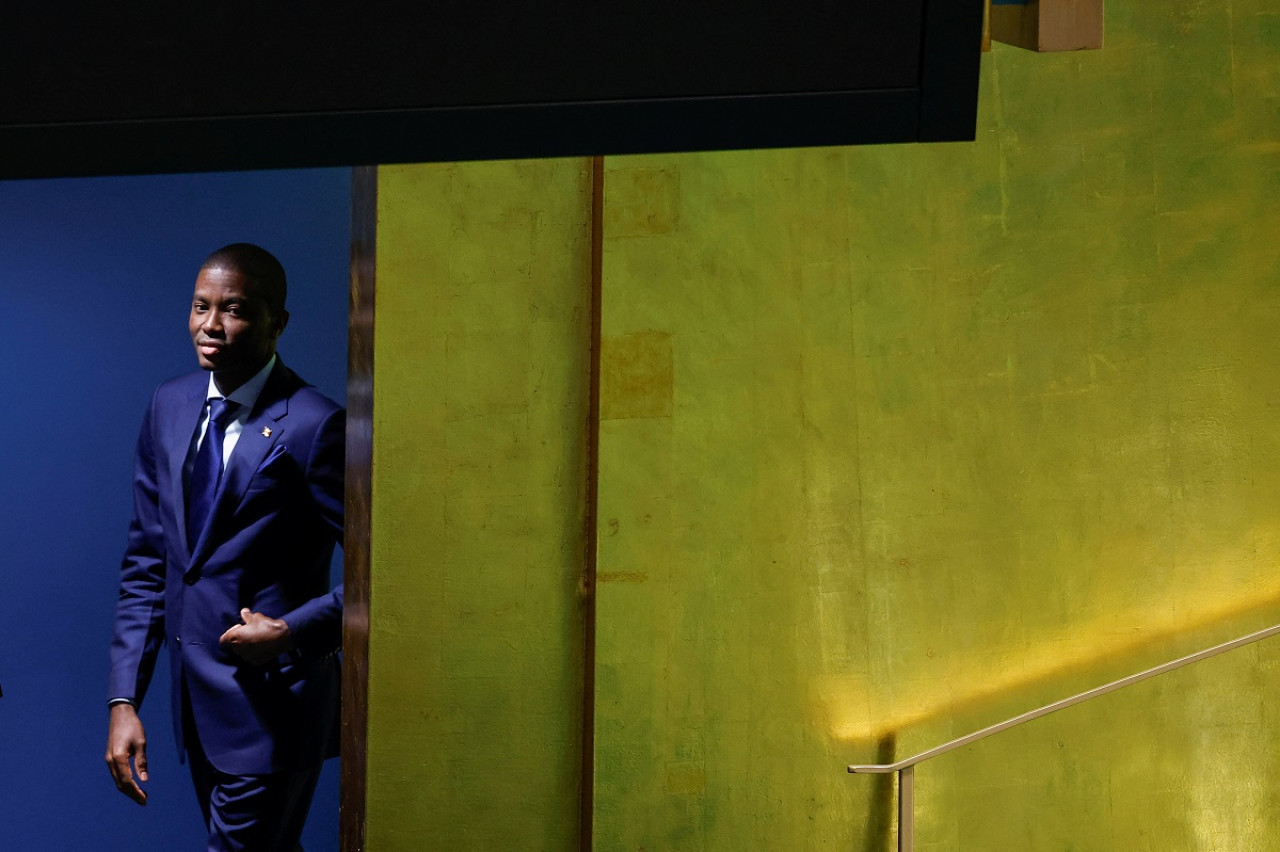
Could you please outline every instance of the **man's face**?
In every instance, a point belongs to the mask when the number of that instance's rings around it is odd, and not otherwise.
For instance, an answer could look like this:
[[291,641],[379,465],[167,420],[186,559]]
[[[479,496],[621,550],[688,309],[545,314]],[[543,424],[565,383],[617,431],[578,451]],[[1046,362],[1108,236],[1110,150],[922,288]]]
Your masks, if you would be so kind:
[[189,329],[201,368],[215,372],[216,381],[224,393],[229,393],[260,370],[275,351],[275,344],[287,321],[286,311],[273,315],[257,284],[235,269],[213,267],[201,270],[196,280],[189,322]]

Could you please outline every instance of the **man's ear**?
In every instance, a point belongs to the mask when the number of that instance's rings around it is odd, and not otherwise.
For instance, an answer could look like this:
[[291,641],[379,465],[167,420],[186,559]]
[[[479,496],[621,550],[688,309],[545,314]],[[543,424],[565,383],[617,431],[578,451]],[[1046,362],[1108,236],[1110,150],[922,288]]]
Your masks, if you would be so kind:
[[273,318],[274,324],[274,338],[278,339],[284,331],[287,325],[290,316],[288,310],[282,310]]

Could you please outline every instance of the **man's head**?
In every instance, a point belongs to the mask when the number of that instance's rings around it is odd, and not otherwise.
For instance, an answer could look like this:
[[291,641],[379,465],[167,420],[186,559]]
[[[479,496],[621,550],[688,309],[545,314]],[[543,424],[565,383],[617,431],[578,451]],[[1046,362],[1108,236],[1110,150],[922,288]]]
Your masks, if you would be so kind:
[[275,351],[276,342],[287,324],[289,315],[285,308],[286,280],[283,268],[276,258],[260,247],[245,243],[237,243],[220,248],[205,260],[196,279],[189,322],[189,329],[201,368],[214,372],[216,383],[223,393],[230,393],[250,378],[265,365]]

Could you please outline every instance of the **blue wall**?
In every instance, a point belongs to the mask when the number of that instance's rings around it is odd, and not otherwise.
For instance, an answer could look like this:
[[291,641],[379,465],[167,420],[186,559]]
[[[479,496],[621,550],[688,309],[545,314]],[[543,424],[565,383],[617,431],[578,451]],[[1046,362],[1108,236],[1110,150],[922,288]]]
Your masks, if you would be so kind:
[[[0,566],[5,614],[0,619],[0,743],[8,765],[0,801],[0,848],[98,851],[203,849],[201,823],[186,767],[177,763],[168,711],[167,665],[161,664],[144,708],[151,769],[148,806],[140,808],[115,791],[103,762],[106,728],[105,679],[118,570],[129,519],[133,445],[145,405],[158,381],[197,368],[185,324],[194,277],[202,257],[226,242],[257,242],[277,254],[289,274],[291,320],[279,347],[283,358],[305,378],[339,401],[345,400],[350,175],[347,170],[298,171],[0,182],[0,441],[6,461],[0,483]],[[337,849],[337,761],[328,762],[304,841],[309,852]]]

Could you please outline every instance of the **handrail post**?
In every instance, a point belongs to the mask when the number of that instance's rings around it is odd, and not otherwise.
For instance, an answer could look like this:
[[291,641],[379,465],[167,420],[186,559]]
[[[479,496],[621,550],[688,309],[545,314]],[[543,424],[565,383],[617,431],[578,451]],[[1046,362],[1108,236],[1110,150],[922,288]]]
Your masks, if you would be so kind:
[[909,765],[898,771],[898,852],[912,852],[914,837],[914,765]]
[[918,764],[985,738],[1065,708],[1076,705],[1148,679],[1270,637],[1280,634],[1280,623],[1267,628],[1177,659],[1027,712],[896,762],[882,764],[848,765],[847,772],[859,774],[885,774],[896,772],[898,776],[898,852],[911,852],[914,838],[914,767]]

